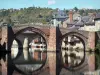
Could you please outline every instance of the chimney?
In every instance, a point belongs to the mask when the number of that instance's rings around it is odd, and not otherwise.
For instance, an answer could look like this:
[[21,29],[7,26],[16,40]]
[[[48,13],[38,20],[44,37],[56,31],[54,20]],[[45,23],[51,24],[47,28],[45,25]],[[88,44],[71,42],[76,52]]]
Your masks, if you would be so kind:
[[69,17],[71,23],[73,20],[73,11],[69,11]]

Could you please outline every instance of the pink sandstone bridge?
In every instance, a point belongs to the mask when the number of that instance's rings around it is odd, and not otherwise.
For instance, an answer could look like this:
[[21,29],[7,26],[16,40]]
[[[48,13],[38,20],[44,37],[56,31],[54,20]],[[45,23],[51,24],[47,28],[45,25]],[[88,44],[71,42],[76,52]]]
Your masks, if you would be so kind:
[[[47,58],[45,63],[42,68],[33,72],[32,75],[64,75],[68,74],[69,75],[73,75],[73,72],[76,75],[80,75],[80,73],[88,71],[94,71],[95,69],[95,54],[93,53],[89,54],[89,50],[90,48],[93,52],[95,48],[95,46],[96,32],[81,31],[74,28],[74,29],[61,28],[61,27],[46,26],[30,25],[16,25],[18,26],[9,27],[8,26],[8,30],[4,28],[7,28],[6,26],[4,27],[2,27],[2,36],[1,38],[5,37],[4,33],[5,34],[9,36],[7,36],[8,38],[8,50],[12,49],[11,48],[12,43],[13,39],[17,36],[16,35],[21,33],[21,32],[29,30],[30,31],[35,32],[41,35],[45,38],[47,45]],[[62,39],[68,35],[70,34],[70,35],[74,35],[80,38],[81,38],[84,43],[84,49],[85,47],[84,56],[85,54],[84,59],[81,64],[76,67],[67,69],[68,68],[66,68],[61,64],[62,58],[60,55],[61,51],[61,43]],[[13,72],[10,70],[11,66],[13,66],[9,61],[11,61],[8,56],[8,74],[9,75],[10,75],[12,74],[10,73],[14,73],[11,75],[13,75],[22,75],[17,72],[18,71],[13,70]]]

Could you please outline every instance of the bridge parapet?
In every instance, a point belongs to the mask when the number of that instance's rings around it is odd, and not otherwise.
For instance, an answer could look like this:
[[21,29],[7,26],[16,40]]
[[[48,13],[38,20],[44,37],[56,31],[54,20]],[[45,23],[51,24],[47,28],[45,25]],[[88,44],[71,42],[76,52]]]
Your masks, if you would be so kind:
[[43,25],[45,26],[41,25],[34,25],[28,24],[30,25],[26,24],[21,25],[23,24],[19,25],[14,25],[12,28],[14,32],[15,33],[16,33],[21,30],[25,28],[32,27],[36,28],[42,31],[48,36],[49,36],[49,32],[50,26],[48,25]]

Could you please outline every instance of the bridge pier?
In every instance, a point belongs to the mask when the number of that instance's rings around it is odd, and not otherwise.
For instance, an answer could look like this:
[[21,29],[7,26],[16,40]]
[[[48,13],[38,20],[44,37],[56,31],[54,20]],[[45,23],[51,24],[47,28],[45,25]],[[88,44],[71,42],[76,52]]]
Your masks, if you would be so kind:
[[[93,52],[95,49],[95,32],[89,32],[88,39],[88,48],[92,50]],[[94,52],[88,55],[88,59],[89,71],[95,71],[95,53]]]
[[4,26],[0,28],[0,43],[1,47],[0,47],[2,50],[0,52],[1,52],[0,61],[0,75],[7,75],[7,55],[4,54],[5,50],[7,50],[7,34],[8,36],[7,28],[8,30],[7,26]]
[[48,60],[50,72],[50,75],[56,75],[56,27],[51,27],[50,29],[50,33],[48,45],[48,49],[46,50],[50,51],[48,53]]

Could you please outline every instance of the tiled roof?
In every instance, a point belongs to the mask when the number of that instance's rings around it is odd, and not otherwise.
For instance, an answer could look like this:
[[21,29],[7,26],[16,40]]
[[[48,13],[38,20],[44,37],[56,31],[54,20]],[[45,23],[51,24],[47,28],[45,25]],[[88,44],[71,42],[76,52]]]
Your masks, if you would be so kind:
[[95,22],[86,22],[88,23],[84,23],[87,25],[95,25]]
[[76,22],[70,22],[66,24],[72,25],[76,24],[74,23]]
[[80,23],[76,23],[75,26],[83,26],[85,24],[81,22]]
[[83,22],[85,23],[89,21],[90,17],[91,16],[83,16],[82,19]]
[[82,18],[82,15],[79,19],[79,20],[74,21],[73,19],[73,22],[67,22],[67,25],[72,26],[84,26],[85,24],[88,25],[95,25],[94,21],[93,23],[94,18],[91,16],[83,16]]
[[96,14],[95,20],[98,19],[100,19],[100,13]]
[[55,12],[53,12],[53,18],[67,18],[68,17],[64,11],[63,10],[59,10]]

